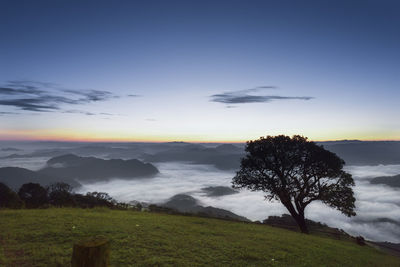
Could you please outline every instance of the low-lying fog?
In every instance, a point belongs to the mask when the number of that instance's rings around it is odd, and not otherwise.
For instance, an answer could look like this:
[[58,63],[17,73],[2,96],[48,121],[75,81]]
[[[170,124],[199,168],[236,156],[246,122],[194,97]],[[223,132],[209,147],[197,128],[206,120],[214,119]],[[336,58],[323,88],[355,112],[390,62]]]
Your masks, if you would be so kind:
[[[85,184],[77,190],[81,192],[96,191],[106,192],[119,201],[128,202],[133,200],[151,203],[162,203],[174,195],[180,193],[190,194],[201,202],[202,206],[211,206],[225,209],[253,220],[262,220],[271,215],[280,215],[287,212],[279,202],[265,202],[262,192],[252,192],[244,190],[237,194],[215,197],[208,197],[201,189],[208,186],[230,186],[234,171],[222,171],[210,165],[205,165],[182,163],[174,163],[153,163],[161,171],[155,178],[149,178],[128,180],[114,179],[108,182]],[[377,241],[386,241],[400,243],[400,190],[382,185],[374,185],[369,183],[369,178],[400,174],[400,165],[380,165],[376,166],[346,166],[347,171],[353,174],[356,184],[354,189],[356,198],[357,216],[349,218],[321,203],[313,203],[306,209],[306,216],[310,219],[328,224],[330,226],[340,228],[353,235],[361,235],[369,239]],[[36,170],[43,166],[50,157],[36,157],[34,158],[8,159],[0,160],[0,167],[11,166],[23,167]]]
[[[154,203],[162,203],[172,196],[179,193],[187,193],[198,199],[205,206],[212,206],[229,210],[252,220],[262,220],[271,215],[280,215],[287,212],[279,202],[271,202],[265,201],[262,193],[243,190],[237,194],[215,197],[209,197],[201,191],[202,187],[221,185],[229,187],[235,172],[221,171],[210,166],[180,163],[161,163],[155,164],[161,173],[155,178],[150,178],[129,181],[116,179],[109,182],[101,183],[87,184],[80,188],[80,192],[95,191],[107,192],[113,197],[120,201],[127,202],[133,200]],[[340,228],[353,235],[361,235],[369,239],[379,241],[400,242],[400,191],[381,185],[373,185],[368,182],[368,178],[384,175],[394,175],[400,173],[400,165],[380,165],[378,166],[348,166],[346,170],[353,174],[356,184],[354,189],[356,198],[357,217],[349,218],[321,203],[313,203],[306,210],[306,216],[310,219],[323,222],[330,226]],[[394,222],[378,221],[383,218],[390,219]]]

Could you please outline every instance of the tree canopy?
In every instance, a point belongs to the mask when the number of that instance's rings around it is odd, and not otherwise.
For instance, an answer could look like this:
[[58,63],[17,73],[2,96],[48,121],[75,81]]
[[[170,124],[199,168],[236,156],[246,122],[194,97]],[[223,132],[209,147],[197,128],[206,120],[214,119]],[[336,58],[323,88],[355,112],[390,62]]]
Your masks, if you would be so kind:
[[21,208],[23,205],[23,203],[16,193],[12,190],[5,184],[4,183],[0,183],[0,208]]
[[304,215],[304,210],[311,202],[319,200],[325,204],[340,211],[347,216],[355,216],[355,200],[352,188],[354,181],[351,175],[343,170],[345,162],[336,155],[304,137],[297,135],[292,137],[280,135],[263,137],[257,140],[247,142],[246,155],[241,161],[241,168],[233,179],[232,183],[235,188],[245,188],[255,191],[262,191],[266,193],[266,199],[270,200],[274,199],[279,200],[285,206],[296,221],[302,232],[308,233]]
[[24,201],[27,208],[36,208],[40,207],[48,202],[47,190],[40,185],[41,184],[33,183],[28,183],[23,185],[22,185],[18,192],[18,197],[19,195],[20,199]]
[[73,206],[74,204],[74,200],[72,192],[72,188],[69,184],[61,182],[56,183],[52,184],[47,188],[48,194],[48,200],[50,204],[60,207],[65,206]]

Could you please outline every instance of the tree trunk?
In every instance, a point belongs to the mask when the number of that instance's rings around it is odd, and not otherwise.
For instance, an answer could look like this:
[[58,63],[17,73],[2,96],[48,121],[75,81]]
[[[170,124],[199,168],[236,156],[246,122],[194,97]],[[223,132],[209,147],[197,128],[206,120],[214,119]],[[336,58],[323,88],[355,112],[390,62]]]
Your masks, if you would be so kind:
[[71,264],[72,267],[109,267],[110,247],[110,243],[108,239],[104,237],[91,237],[93,238],[88,238],[80,241],[73,246],[73,252]]
[[309,234],[308,228],[305,221],[304,214],[303,216],[301,215],[297,215],[297,216],[293,218],[295,219],[302,233]]
[[304,213],[304,209],[300,210],[300,212],[298,213],[291,202],[290,201],[288,202],[282,202],[283,204],[287,209],[290,213],[294,220],[295,220],[299,227],[301,232],[307,234],[309,233],[307,226],[305,222]]

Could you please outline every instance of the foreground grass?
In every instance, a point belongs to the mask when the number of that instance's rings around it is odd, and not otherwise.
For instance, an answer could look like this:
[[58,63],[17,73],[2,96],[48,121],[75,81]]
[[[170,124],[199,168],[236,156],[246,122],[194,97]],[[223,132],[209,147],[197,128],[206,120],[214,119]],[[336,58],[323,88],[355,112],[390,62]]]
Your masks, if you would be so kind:
[[242,266],[400,266],[400,259],[385,254],[367,246],[362,247],[350,242],[315,236],[311,236],[263,225],[250,224],[213,219],[152,213],[103,209],[62,209],[23,210],[0,210],[0,266],[69,266],[73,243],[85,236],[102,235],[112,239],[111,261],[113,266]]

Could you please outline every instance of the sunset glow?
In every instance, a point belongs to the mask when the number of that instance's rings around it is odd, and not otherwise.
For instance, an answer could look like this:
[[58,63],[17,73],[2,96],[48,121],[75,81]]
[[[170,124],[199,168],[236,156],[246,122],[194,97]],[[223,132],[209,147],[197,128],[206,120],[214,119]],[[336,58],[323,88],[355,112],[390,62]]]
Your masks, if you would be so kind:
[[123,1],[110,7],[102,1],[96,5],[80,2],[72,4],[47,1],[9,1],[0,19],[0,32],[3,40],[0,44],[1,57],[0,86],[0,140],[46,140],[136,142],[188,141],[193,142],[242,142],[267,135],[285,134],[289,135],[300,134],[315,140],[357,139],[362,140],[400,140],[400,108],[398,104],[400,79],[400,40],[398,15],[389,3],[359,5],[345,1],[332,8],[315,1],[305,4],[295,3],[290,8],[282,2],[256,1],[250,5],[242,1],[224,2],[204,1],[193,3],[170,1],[156,5],[134,1]]

